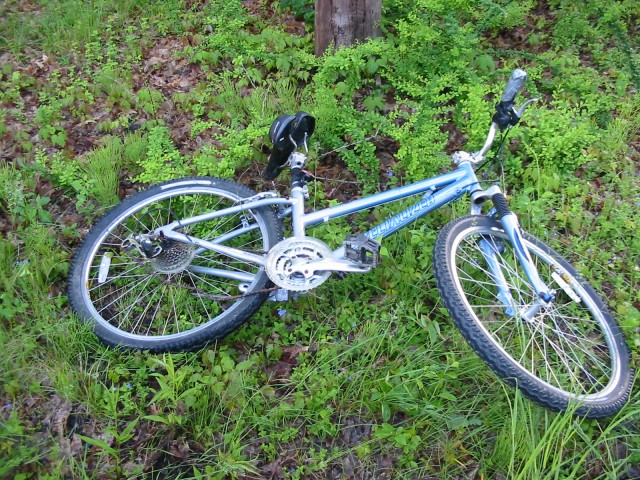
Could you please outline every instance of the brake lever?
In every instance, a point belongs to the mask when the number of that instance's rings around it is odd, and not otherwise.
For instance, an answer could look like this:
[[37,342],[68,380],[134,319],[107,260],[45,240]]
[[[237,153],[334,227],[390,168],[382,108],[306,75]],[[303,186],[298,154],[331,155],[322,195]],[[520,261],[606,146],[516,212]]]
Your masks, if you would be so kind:
[[530,104],[539,100],[538,98],[532,98],[524,103],[516,112],[514,106],[514,113],[518,121],[519,121],[522,116],[523,115],[525,110]]

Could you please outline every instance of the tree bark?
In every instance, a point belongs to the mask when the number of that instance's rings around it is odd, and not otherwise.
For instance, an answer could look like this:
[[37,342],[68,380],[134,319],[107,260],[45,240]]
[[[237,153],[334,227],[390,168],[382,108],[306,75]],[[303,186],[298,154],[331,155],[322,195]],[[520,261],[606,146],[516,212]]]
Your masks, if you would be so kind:
[[315,48],[316,55],[321,56],[332,43],[334,49],[352,44],[359,40],[380,36],[381,0],[316,0],[315,23],[315,33],[316,37]]

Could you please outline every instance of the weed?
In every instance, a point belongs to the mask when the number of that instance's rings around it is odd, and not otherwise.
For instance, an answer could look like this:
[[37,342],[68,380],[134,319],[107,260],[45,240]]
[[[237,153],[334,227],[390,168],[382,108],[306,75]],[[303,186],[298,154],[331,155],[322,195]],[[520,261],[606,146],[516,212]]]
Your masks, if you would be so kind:
[[[599,423],[544,411],[500,384],[447,321],[434,284],[430,251],[441,224],[469,210],[466,201],[439,211],[383,242],[381,266],[364,276],[348,276],[282,305],[266,304],[246,325],[216,344],[188,354],[156,355],[107,348],[99,344],[89,328],[69,313],[63,285],[69,262],[68,240],[81,238],[102,209],[118,201],[119,190],[191,174],[233,177],[242,167],[251,181],[265,158],[268,126],[278,114],[305,110],[317,117],[317,129],[309,143],[312,166],[323,172],[326,157],[339,157],[364,192],[378,190],[382,172],[388,187],[438,172],[449,162],[442,149],[480,148],[493,106],[512,67],[524,66],[530,74],[523,96],[541,98],[512,132],[504,153],[504,175],[499,165],[485,177],[487,184],[504,179],[523,227],[554,245],[604,294],[628,336],[635,365],[640,351],[638,244],[637,98],[637,43],[632,33],[638,2],[550,2],[542,13],[531,1],[385,1],[383,37],[315,58],[311,37],[288,17],[265,18],[242,0],[199,2],[121,0],[9,2],[1,3],[0,164],[0,345],[0,434],[1,476],[50,478],[77,477],[314,478],[319,476],[413,478],[575,478],[632,476],[637,461],[637,385],[631,402],[614,418]],[[390,215],[395,207],[387,206],[315,228],[309,232],[337,248],[346,236]],[[175,45],[161,79],[177,70],[194,87],[184,92],[159,91],[144,63],[156,43]],[[62,427],[55,435],[43,427],[50,398],[64,399],[86,415],[85,430]],[[345,197],[341,189],[324,192],[320,182],[309,185],[315,204],[323,207]],[[309,20],[309,1],[282,2],[277,5]],[[525,31],[526,41],[513,41]]]
[[67,134],[62,127],[55,125],[61,118],[60,112],[52,105],[41,105],[36,112],[36,122],[40,127],[39,134],[43,140],[50,141],[52,145],[62,147],[66,144]]
[[305,22],[309,24],[313,23],[315,16],[315,11],[314,6],[312,1],[306,0],[280,0],[280,8],[291,11],[297,18],[302,18]]
[[29,428],[21,421],[16,411],[12,409],[12,404],[8,403],[2,407],[2,421],[0,424],[0,453],[5,460],[0,467],[0,475],[8,477],[19,467],[29,466],[36,469],[38,464],[43,457],[41,448],[45,445],[29,444],[28,440],[30,436]]
[[160,103],[165,100],[162,93],[156,90],[146,88],[139,91],[137,95],[137,100],[142,109],[151,115],[155,115],[160,107]]
[[136,162],[138,166],[142,171],[134,180],[146,183],[155,183],[187,175],[188,171],[182,156],[173,143],[169,135],[169,131],[166,127],[159,126],[151,128],[147,139],[146,152],[146,157],[138,158]]
[[105,137],[103,140],[103,146],[90,152],[86,157],[82,168],[84,176],[91,187],[91,193],[99,205],[106,207],[113,205],[118,202],[118,189],[120,169],[123,155],[122,153],[123,147],[122,143],[119,139],[112,137]]

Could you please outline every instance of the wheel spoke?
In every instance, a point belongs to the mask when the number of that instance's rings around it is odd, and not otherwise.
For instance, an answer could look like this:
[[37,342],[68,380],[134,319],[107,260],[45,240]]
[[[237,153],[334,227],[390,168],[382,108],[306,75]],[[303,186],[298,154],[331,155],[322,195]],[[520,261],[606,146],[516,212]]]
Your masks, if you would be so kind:
[[[192,186],[183,181],[176,182],[176,186],[154,187],[137,195],[138,201],[124,202],[109,213],[100,225],[104,226],[90,232],[91,239],[82,246],[69,281],[75,285],[72,304],[83,315],[88,315],[110,333],[109,342],[116,338],[124,345],[161,350],[166,343],[168,349],[200,343],[205,339],[228,331],[231,327],[218,324],[230,322],[236,325],[251,314],[266,296],[250,293],[264,290],[268,285],[268,279],[262,267],[204,249],[200,249],[154,235],[159,228],[171,224],[178,225],[177,231],[193,237],[220,243],[238,249],[264,253],[281,238],[281,228],[274,212],[268,207],[214,218],[180,227],[180,220],[199,216],[238,205],[243,197],[255,195],[245,187],[218,179],[205,187],[203,181],[195,180]],[[149,258],[136,249],[123,249],[125,242],[133,238],[151,242],[155,254]],[[198,328],[206,324],[209,333]]]
[[[559,260],[547,250],[527,240],[527,246],[543,282],[557,290],[555,300],[549,304],[540,303],[535,290],[527,277],[507,236],[496,221],[486,218],[478,223],[463,219],[440,236],[452,235],[444,241],[444,250],[450,259],[444,271],[452,274],[451,284],[470,314],[460,317],[458,307],[452,307],[454,319],[474,348],[486,349],[488,344],[479,337],[485,336],[500,354],[489,358],[504,358],[524,371],[521,375],[533,376],[543,388],[574,398],[587,398],[605,391],[613,391],[619,374],[613,369],[620,368],[620,355],[615,362],[612,349],[617,349],[607,318],[575,278],[570,279],[580,300],[579,304],[568,296],[551,276]],[[449,309],[447,283],[442,284],[442,267],[438,267],[436,275],[445,303]],[[486,360],[499,372],[504,371],[498,360]],[[500,290],[496,284],[498,280],[503,284]],[[570,270],[562,267],[567,275],[571,275]]]

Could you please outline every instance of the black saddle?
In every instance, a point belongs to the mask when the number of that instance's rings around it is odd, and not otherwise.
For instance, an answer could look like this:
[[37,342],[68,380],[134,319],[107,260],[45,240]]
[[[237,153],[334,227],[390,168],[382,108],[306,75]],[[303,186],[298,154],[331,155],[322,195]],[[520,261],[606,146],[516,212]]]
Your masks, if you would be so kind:
[[281,115],[272,123],[269,133],[269,137],[273,145],[273,149],[269,157],[268,163],[263,173],[263,177],[267,180],[275,179],[285,166],[289,157],[296,149],[304,144],[312,134],[315,128],[315,118],[309,114],[304,112],[299,112],[294,115]]

